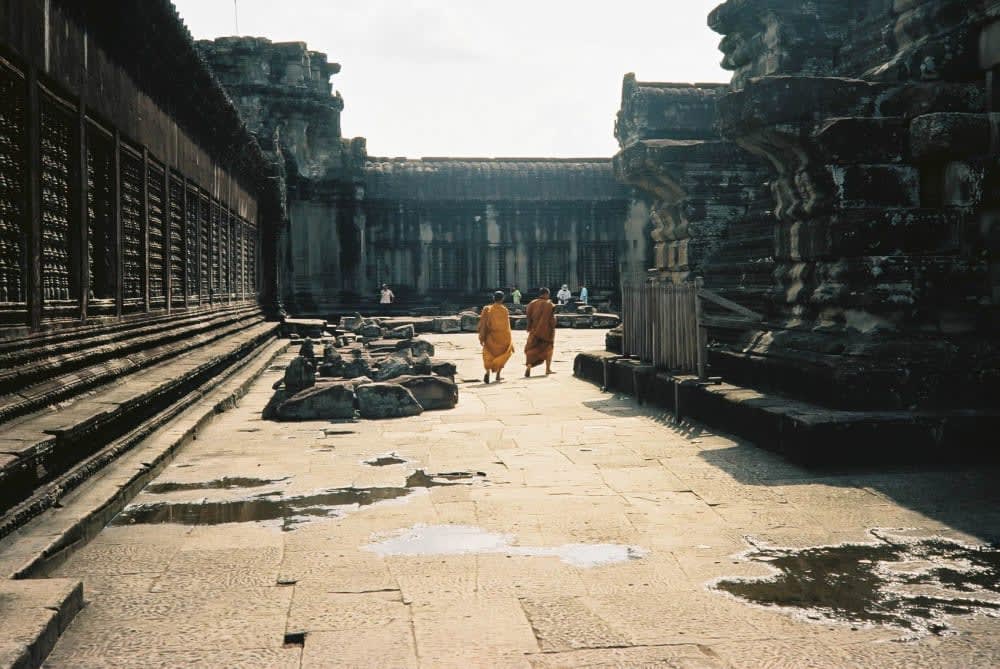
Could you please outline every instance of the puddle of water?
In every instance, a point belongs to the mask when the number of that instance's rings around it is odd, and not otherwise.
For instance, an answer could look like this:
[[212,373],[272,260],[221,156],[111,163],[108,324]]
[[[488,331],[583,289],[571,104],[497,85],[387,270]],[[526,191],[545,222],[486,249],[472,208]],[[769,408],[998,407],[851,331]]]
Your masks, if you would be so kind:
[[136,524],[161,524],[212,525],[279,520],[283,521],[282,529],[289,530],[311,518],[330,518],[342,516],[349,507],[361,507],[406,496],[412,492],[410,488],[394,487],[376,488],[350,488],[336,489],[313,495],[283,498],[265,494],[252,499],[232,501],[209,501],[193,503],[166,503],[144,504],[129,506],[111,521],[112,526],[121,526]]
[[565,563],[582,568],[588,568],[618,563],[643,557],[646,551],[637,547],[614,544],[568,544],[556,547],[535,547],[514,545],[515,536],[510,534],[491,533],[477,527],[458,525],[417,525],[364,547],[382,556],[460,555],[465,554],[501,554],[534,557],[558,557]]
[[364,464],[375,467],[381,467],[407,463],[407,461],[399,457],[394,453],[389,455],[376,458],[372,460],[368,460],[364,461]]
[[405,486],[408,488],[424,488],[441,487],[457,485],[459,481],[472,479],[476,476],[486,476],[479,472],[474,474],[469,472],[461,472],[443,473],[435,475],[429,475],[423,470],[417,470],[407,477]]
[[222,479],[206,482],[181,483],[175,482],[156,483],[147,486],[144,491],[153,494],[163,494],[180,491],[224,489],[233,489],[261,487],[289,480],[290,476],[278,479],[263,479],[244,477],[223,477]]
[[883,625],[904,630],[906,639],[949,634],[951,616],[981,614],[1000,617],[1000,550],[991,546],[969,546],[942,538],[906,539],[872,532],[882,543],[848,544],[797,549],[758,547],[744,554],[743,559],[764,563],[776,571],[771,577],[747,579],[726,579],[715,582],[712,587],[758,605],[785,608],[807,619],[867,625]]
[[[281,520],[283,530],[288,531],[312,519],[340,517],[351,510],[407,496],[415,490],[441,486],[461,485],[463,481],[471,481],[477,474],[464,472],[430,475],[421,469],[407,477],[405,487],[338,488],[311,495],[285,497],[279,492],[262,493],[251,498],[239,500],[178,503],[163,502],[129,505],[110,522],[111,526],[125,526],[135,524],[165,524],[210,525]],[[256,487],[285,480],[224,478],[217,481],[201,483],[167,483],[148,486],[147,491],[157,493],[172,492],[178,490],[225,489],[237,487]],[[224,485],[235,481],[244,482],[244,485]]]

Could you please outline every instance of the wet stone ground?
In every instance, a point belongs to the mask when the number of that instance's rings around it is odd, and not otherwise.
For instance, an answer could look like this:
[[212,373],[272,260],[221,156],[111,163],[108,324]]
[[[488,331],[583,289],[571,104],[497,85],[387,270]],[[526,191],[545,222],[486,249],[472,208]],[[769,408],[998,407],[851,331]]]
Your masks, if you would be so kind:
[[999,472],[980,468],[808,471],[754,447],[695,425],[676,425],[665,415],[572,378],[572,360],[576,350],[601,348],[604,332],[559,330],[554,376],[524,379],[515,364],[501,384],[483,385],[475,334],[431,336],[440,353],[458,362],[461,400],[456,410],[388,421],[269,423],[259,417],[283,364],[266,371],[239,407],[221,415],[96,538],[52,574],[83,579],[88,602],[48,658],[50,667],[920,667],[1000,667],[1000,559],[993,547],[1000,536]]

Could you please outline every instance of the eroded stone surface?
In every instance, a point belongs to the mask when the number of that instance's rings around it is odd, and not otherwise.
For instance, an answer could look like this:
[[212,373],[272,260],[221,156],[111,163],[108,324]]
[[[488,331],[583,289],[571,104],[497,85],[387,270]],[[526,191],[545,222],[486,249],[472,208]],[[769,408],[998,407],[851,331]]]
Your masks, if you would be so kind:
[[362,417],[370,419],[387,418],[395,418],[418,415],[423,412],[423,408],[408,389],[400,385],[389,383],[373,383],[361,386],[356,390],[359,410]]
[[[50,660],[54,667],[123,666],[158,662],[166,665],[279,667],[289,649],[306,669],[336,660],[352,666],[579,666],[583,665],[747,667],[776,666],[981,667],[1000,662],[1000,621],[988,617],[952,616],[953,635],[924,637],[900,644],[898,628],[804,621],[773,607],[757,606],[711,589],[718,580],[769,576],[771,567],[739,556],[748,548],[743,538],[800,552],[831,545],[872,542],[869,527],[912,528],[892,535],[982,544],[1000,537],[996,472],[982,468],[886,472],[810,471],[696,425],[674,425],[666,415],[572,378],[570,364],[578,350],[601,348],[603,331],[565,329],[556,335],[555,375],[525,379],[513,375],[500,385],[466,384],[456,409],[390,421],[272,423],[258,417],[281,371],[267,371],[237,408],[221,415],[182,450],[157,483],[187,484],[187,489],[136,497],[135,504],[225,502],[278,491],[288,500],[332,490],[421,487],[404,496],[313,517],[283,533],[280,521],[219,524],[131,524],[107,528],[53,574],[82,579],[90,602],[63,637]],[[363,547],[417,526],[472,526],[490,534],[516,535],[517,546],[551,548],[572,544],[613,544],[645,548],[644,557],[585,569],[564,562],[556,555],[379,555]],[[430,335],[439,354],[457,362],[458,379],[481,377],[481,358],[473,335]],[[228,476],[277,482],[253,488],[203,487]],[[363,463],[390,453],[408,462],[382,468]],[[305,648],[284,649],[284,634],[305,632]],[[522,351],[526,334],[514,332],[515,350]]]
[[396,378],[393,382],[407,388],[425,410],[440,410],[453,409],[459,401],[459,395],[458,386],[452,381],[441,376],[421,375],[423,376],[403,376]]

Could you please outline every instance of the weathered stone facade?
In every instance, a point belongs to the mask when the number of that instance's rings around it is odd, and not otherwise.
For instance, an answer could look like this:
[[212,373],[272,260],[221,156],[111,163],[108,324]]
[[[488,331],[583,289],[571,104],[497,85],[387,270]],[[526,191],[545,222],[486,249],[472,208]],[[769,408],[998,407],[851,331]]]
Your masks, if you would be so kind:
[[340,129],[341,97],[331,95],[329,77],[340,70],[322,54],[310,51],[301,43],[275,43],[259,38],[222,38],[198,45],[250,127],[287,174],[289,226],[283,238],[281,269],[284,306],[289,312],[324,316],[372,305],[383,282],[391,285],[400,303],[410,306],[481,300],[496,288],[570,284],[576,291],[584,281],[599,294],[615,293],[621,266],[644,266],[647,250],[645,203],[634,201],[629,190],[614,182],[609,159],[467,159],[427,158],[420,160],[366,157],[364,139],[342,139]]
[[585,283],[592,294],[609,295],[617,290],[621,265],[646,261],[638,245],[642,230],[633,233],[636,249],[631,248],[622,224],[641,205],[632,201],[629,191],[615,183],[609,159],[469,159],[427,158],[420,160],[370,158],[365,170],[369,280],[375,285],[388,282],[403,299],[447,300],[474,297],[479,299],[495,290],[518,286],[525,292],[546,284],[554,289],[567,282],[575,292]]
[[622,149],[615,159],[616,177],[642,192],[650,204],[650,233],[654,246],[654,266],[645,276],[678,284],[701,276],[708,286],[743,304],[758,307],[768,289],[773,266],[771,228],[765,183],[765,162],[734,144],[719,137],[716,129],[718,100],[730,90],[723,84],[683,84],[638,82],[631,73],[625,77],[616,134]]
[[190,36],[170,2],[154,2],[140,9],[121,11],[90,3],[9,0],[0,7],[0,230],[0,337],[130,315],[255,302],[259,291],[272,301],[273,276],[261,273],[260,254],[271,254],[279,199],[263,157],[223,92],[199,59]]
[[[944,409],[994,406],[1000,387],[997,304],[1000,299],[995,193],[997,136],[994,112],[995,68],[1000,62],[998,4],[991,0],[874,0],[856,3],[730,0],[711,13],[709,25],[722,34],[723,66],[734,71],[730,89],[637,83],[627,77],[619,133],[623,149],[617,160],[619,176],[653,194],[657,269],[676,280],[702,274],[707,284],[733,288],[730,278],[747,260],[762,259],[773,275],[743,299],[736,290],[732,299],[764,312],[767,326],[750,332],[737,345],[713,352],[714,371],[735,382],[769,388],[836,407],[860,409]],[[724,250],[730,234],[748,222],[770,229],[736,254]],[[738,213],[728,172],[738,164],[747,210]],[[700,104],[704,136],[692,136],[691,110]],[[708,131],[713,115],[725,141]],[[706,163],[714,183],[699,177]],[[771,187],[767,198],[756,189],[765,182]],[[711,149],[724,158],[702,158]]]
[[351,303],[370,290],[365,279],[363,188],[362,173],[366,153],[364,139],[343,139],[339,122],[344,100],[331,92],[330,77],[341,69],[337,63],[329,63],[325,54],[308,50],[304,42],[275,43],[263,38],[227,37],[197,43],[200,51],[240,111],[240,115],[279,168],[287,191],[287,213],[289,224],[281,233],[278,264],[284,308],[295,314],[322,313],[336,304]]

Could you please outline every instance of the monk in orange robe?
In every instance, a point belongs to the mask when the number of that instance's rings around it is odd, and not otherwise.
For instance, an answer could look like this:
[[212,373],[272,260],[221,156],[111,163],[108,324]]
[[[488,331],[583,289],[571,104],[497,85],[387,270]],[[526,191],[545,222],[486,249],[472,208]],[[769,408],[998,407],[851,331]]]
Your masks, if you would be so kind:
[[503,305],[504,293],[500,291],[495,291],[493,304],[485,306],[481,310],[478,330],[479,340],[482,346],[483,365],[486,371],[483,380],[487,385],[490,381],[490,372],[494,372],[496,383],[501,380],[500,374],[502,369],[514,352],[512,341],[509,310]]
[[552,374],[551,363],[553,352],[556,321],[553,303],[550,298],[549,289],[542,287],[539,292],[539,297],[532,301],[526,309],[528,338],[525,349],[526,361],[525,377],[529,377],[532,368],[544,362],[546,366],[546,374]]

